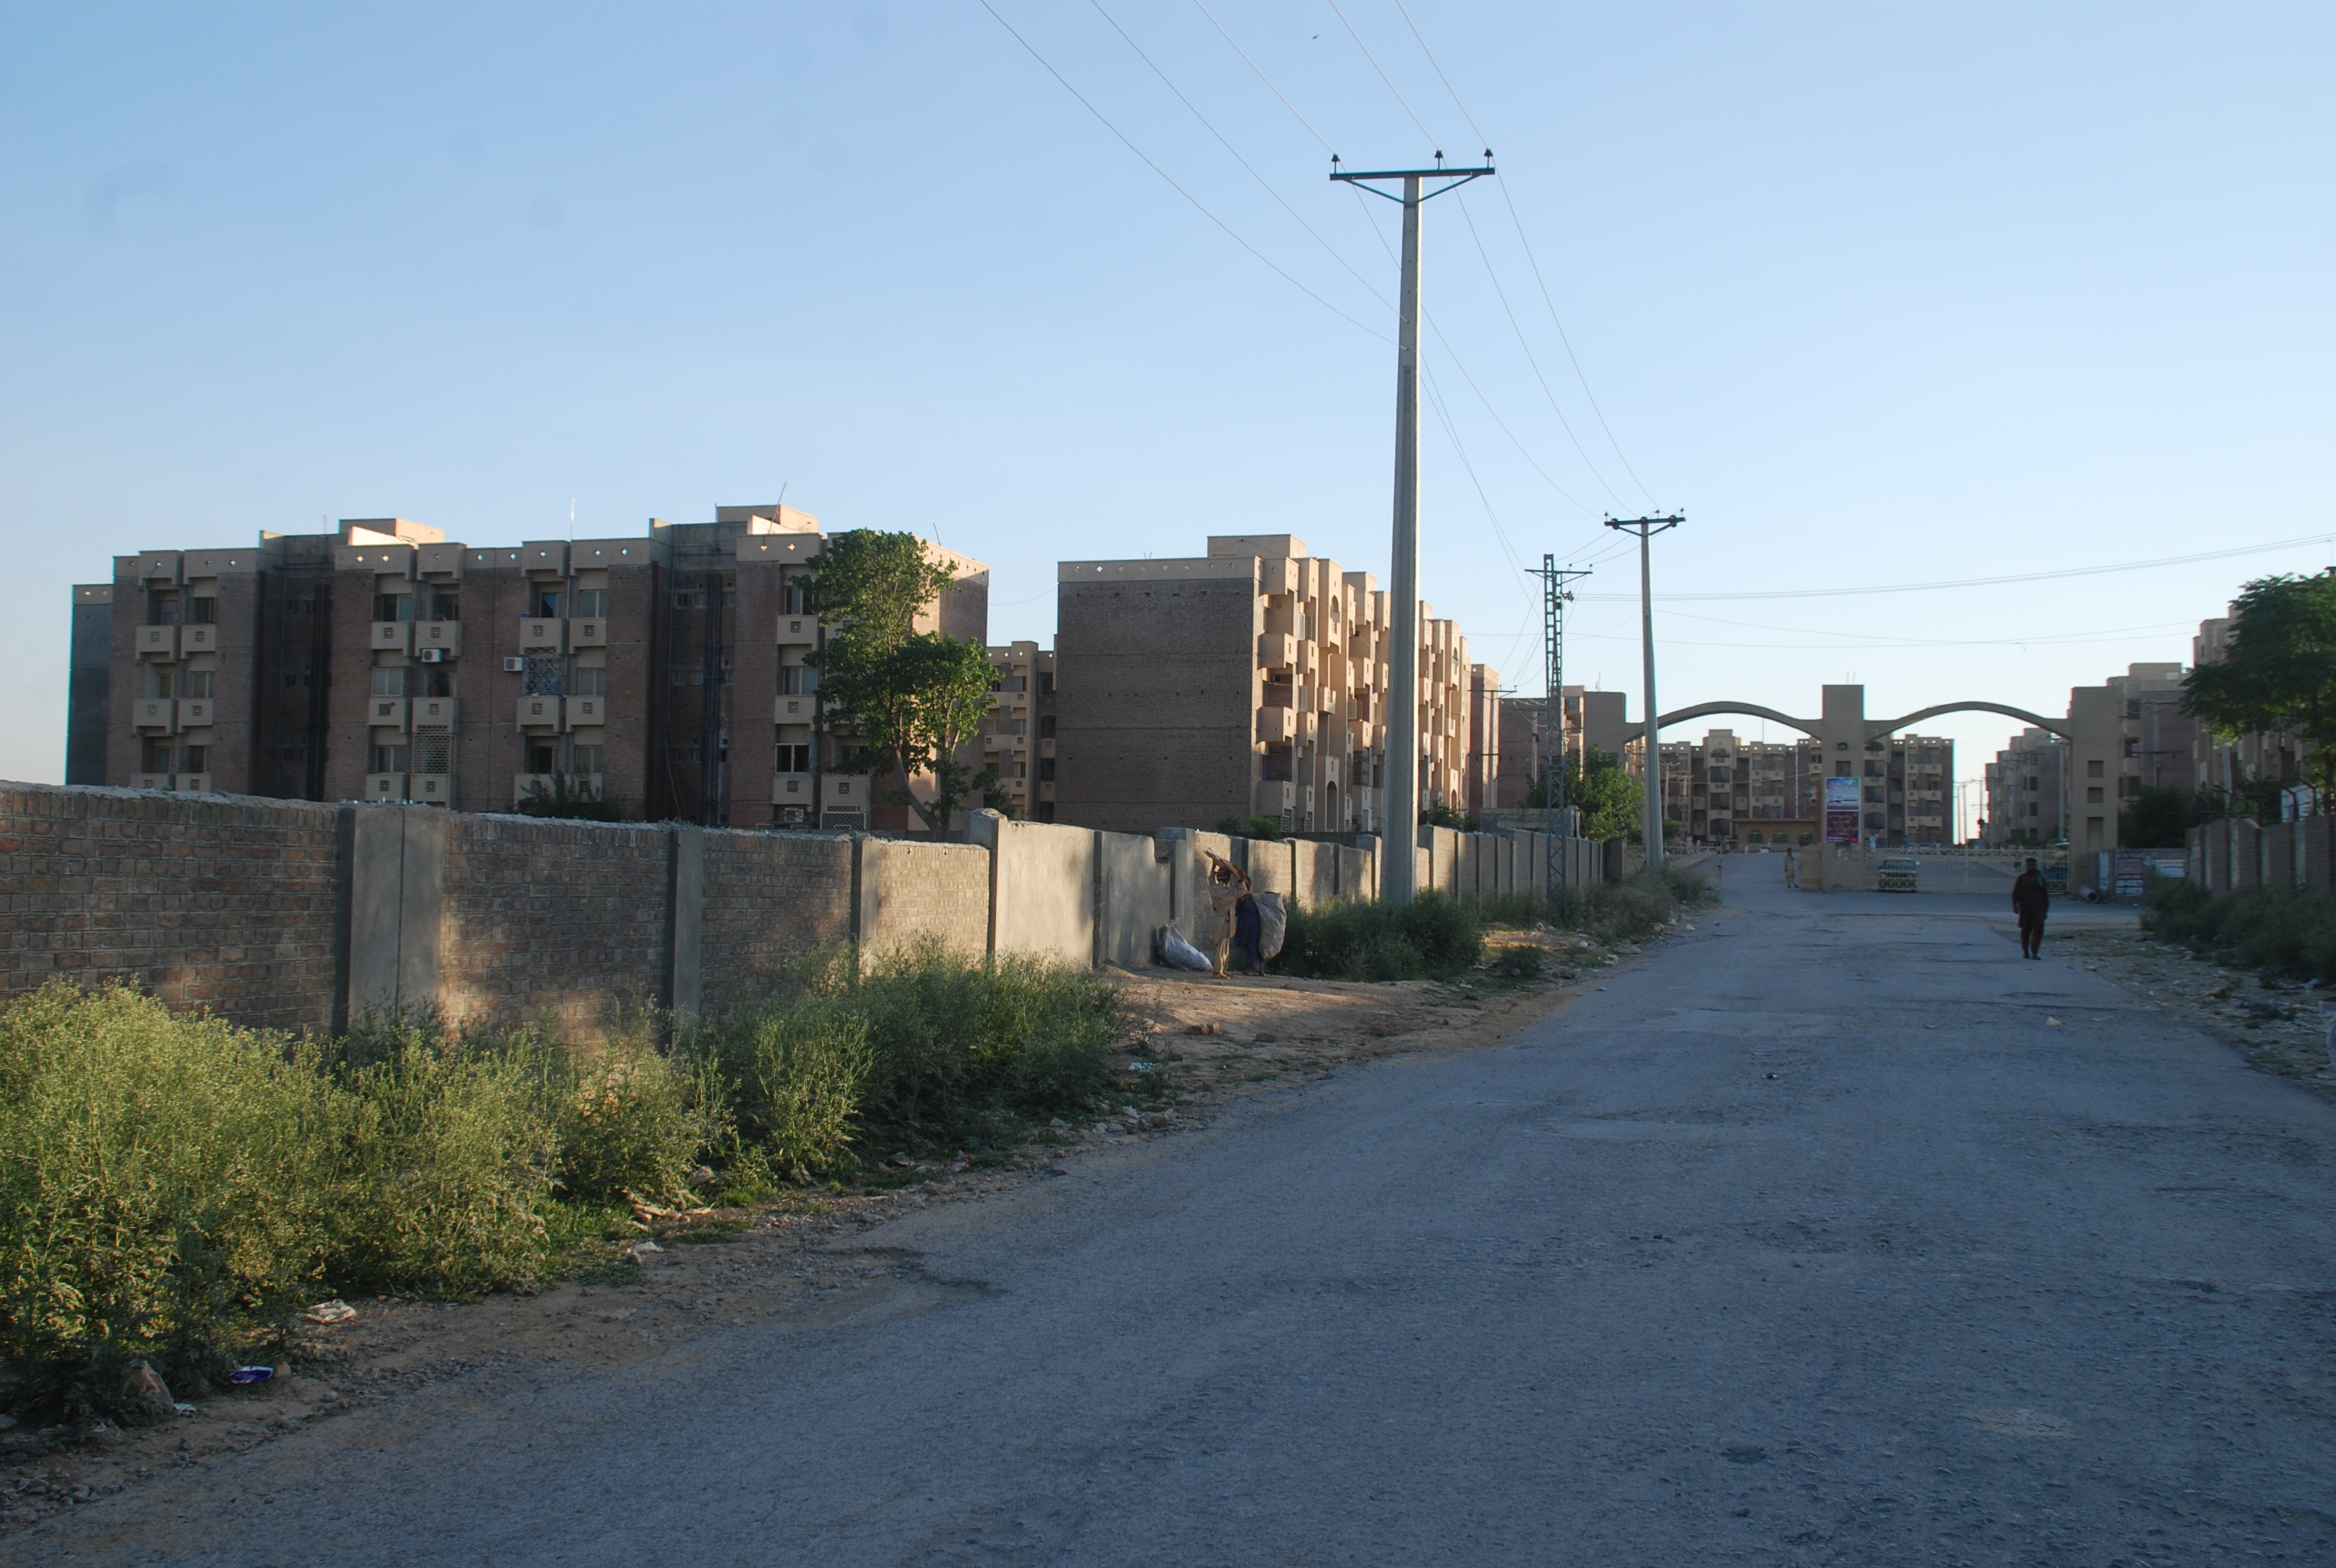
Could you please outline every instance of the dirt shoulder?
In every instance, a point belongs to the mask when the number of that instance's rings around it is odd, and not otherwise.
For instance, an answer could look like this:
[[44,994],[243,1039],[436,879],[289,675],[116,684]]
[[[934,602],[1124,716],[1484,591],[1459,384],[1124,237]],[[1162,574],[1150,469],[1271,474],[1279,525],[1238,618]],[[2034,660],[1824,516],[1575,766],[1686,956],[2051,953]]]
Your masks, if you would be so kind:
[[556,1285],[463,1303],[377,1298],[352,1300],[355,1318],[326,1325],[297,1319],[275,1359],[282,1371],[271,1384],[195,1398],[196,1414],[157,1425],[92,1432],[0,1430],[0,1559],[33,1561],[67,1526],[82,1548],[168,1546],[185,1508],[264,1499],[309,1464],[349,1446],[380,1446],[467,1405],[551,1379],[586,1378],[703,1337],[787,1317],[810,1321],[842,1294],[918,1266],[853,1239],[909,1210],[980,1198],[1061,1175],[1083,1152],[1200,1127],[1236,1099],[1395,1054],[1484,1049],[1563,1007],[1643,950],[1632,943],[1609,949],[1573,932],[1494,932],[1493,943],[1541,948],[1549,966],[1543,980],[1367,983],[1117,971],[1137,1024],[1114,1061],[1126,1102],[1078,1125],[1058,1121],[1017,1147],[887,1165],[853,1191],[800,1195],[687,1225],[659,1226],[653,1252]]
[[2048,934],[2047,954],[2076,963],[2148,999],[2152,1007],[2235,1047],[2257,1068],[2293,1079],[2324,1096],[2336,1099],[2336,1068],[2331,1068],[2326,1040],[2328,1022],[2319,1012],[2322,998],[2336,1002],[2336,993],[2327,989],[2285,984],[2266,986],[2258,976],[2201,959],[2181,945],[2137,934],[2079,931]]

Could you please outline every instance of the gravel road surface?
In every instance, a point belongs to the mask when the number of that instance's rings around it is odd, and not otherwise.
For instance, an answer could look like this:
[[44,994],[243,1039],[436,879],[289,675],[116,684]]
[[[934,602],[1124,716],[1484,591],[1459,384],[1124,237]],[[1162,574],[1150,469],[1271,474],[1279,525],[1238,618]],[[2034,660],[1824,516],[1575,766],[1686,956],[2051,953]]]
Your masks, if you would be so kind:
[[[2000,893],[1788,894],[1771,858],[1730,861],[1728,904],[1501,1048],[1383,1061],[1241,1104],[1206,1130],[1078,1158],[1051,1183],[908,1217],[843,1242],[893,1271],[792,1320],[714,1334],[615,1374],[446,1401],[355,1435],[306,1434],[202,1474],[165,1477],[133,1511],[100,1505],[7,1543],[7,1559],[248,1563],[2149,1563],[2336,1560],[2336,1107],[2068,964],[2020,960]],[[2129,914],[2069,908],[2055,919],[2129,922]]]

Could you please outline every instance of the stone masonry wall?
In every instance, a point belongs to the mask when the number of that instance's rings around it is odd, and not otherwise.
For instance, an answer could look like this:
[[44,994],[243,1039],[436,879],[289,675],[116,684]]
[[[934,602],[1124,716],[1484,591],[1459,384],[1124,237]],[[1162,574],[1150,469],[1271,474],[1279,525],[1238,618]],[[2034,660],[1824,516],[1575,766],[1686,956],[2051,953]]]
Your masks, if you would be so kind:
[[610,1006],[622,999],[656,1000],[665,989],[669,950],[668,835],[663,828],[452,813],[449,818],[439,943],[439,1006],[450,1019],[512,1021],[549,1013],[579,1034],[595,1033]]
[[853,841],[844,834],[777,834],[714,831],[706,833],[701,945],[702,1008],[708,1017],[781,986],[790,960],[825,945],[851,942],[853,933]]
[[207,1008],[248,1025],[323,1030],[332,1025],[337,958],[336,877],[339,813],[328,805],[246,798],[0,783],[0,997],[20,996],[59,976],[87,987],[112,980],[137,985],[179,1008]]
[[989,937],[990,853],[975,844],[924,843],[899,840],[862,839],[858,842],[861,857],[860,931],[863,950],[871,957],[931,938],[958,953],[978,958],[988,950]]

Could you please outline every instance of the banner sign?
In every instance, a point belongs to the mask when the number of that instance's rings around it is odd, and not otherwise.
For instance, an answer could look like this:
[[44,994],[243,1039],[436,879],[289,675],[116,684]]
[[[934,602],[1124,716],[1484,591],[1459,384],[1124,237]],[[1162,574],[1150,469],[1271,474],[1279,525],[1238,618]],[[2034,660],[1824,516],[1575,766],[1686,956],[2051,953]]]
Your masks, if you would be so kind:
[[1829,776],[1825,779],[1825,837],[1827,843],[1855,843],[1860,840],[1861,788],[1859,781],[1853,777]]

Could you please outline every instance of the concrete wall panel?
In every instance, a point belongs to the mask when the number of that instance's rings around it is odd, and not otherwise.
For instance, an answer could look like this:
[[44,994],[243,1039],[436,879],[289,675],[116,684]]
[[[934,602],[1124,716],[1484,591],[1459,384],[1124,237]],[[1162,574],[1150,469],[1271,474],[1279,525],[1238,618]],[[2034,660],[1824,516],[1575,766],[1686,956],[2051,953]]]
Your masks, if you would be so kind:
[[993,951],[1029,953],[1083,968],[1092,964],[1095,950],[1095,834],[1094,830],[1011,820],[989,812],[977,812],[968,819],[968,838],[991,851],[990,944]]
[[1104,833],[1096,834],[1096,962],[1124,968],[1140,968],[1152,964],[1153,933],[1172,919],[1171,869],[1161,842],[1147,835]]

